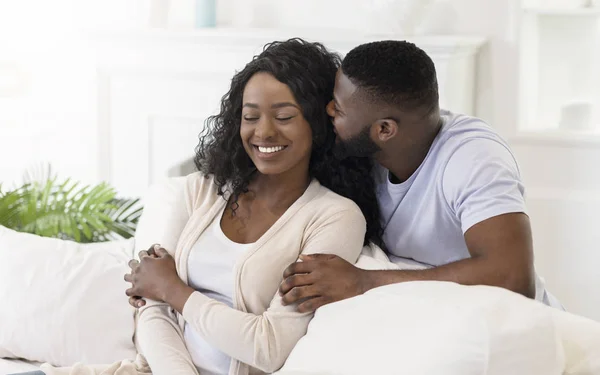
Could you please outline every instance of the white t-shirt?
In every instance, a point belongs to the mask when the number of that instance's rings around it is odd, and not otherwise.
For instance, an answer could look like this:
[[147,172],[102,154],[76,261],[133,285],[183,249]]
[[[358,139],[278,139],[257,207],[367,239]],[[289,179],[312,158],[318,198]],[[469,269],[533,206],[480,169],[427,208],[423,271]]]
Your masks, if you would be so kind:
[[[220,215],[218,215],[200,237],[190,252],[188,263],[188,282],[191,287],[211,298],[233,307],[233,298],[234,282],[233,270],[237,259],[253,244],[241,244],[231,241],[223,232],[220,225]],[[228,375],[231,357],[214,347],[195,331],[186,323],[184,329],[184,337],[186,345],[193,361],[201,374],[214,375]]]
[[[489,126],[479,119],[442,110],[443,127],[433,143],[424,161],[408,180],[399,184],[390,183],[389,171],[381,167],[376,172],[377,192],[381,210],[385,244],[393,261],[395,257],[407,258],[432,266],[439,266],[471,257],[464,239],[464,233],[475,224],[495,216],[508,213],[526,212],[524,189],[517,163],[506,142]],[[538,278],[537,283],[536,299],[548,300],[542,281]]]

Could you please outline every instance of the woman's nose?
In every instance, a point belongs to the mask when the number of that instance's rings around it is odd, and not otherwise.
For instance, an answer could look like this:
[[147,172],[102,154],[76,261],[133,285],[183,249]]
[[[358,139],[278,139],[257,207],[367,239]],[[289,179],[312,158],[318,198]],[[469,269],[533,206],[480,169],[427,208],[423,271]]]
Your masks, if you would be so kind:
[[332,99],[327,105],[326,107],[326,111],[328,115],[332,118],[336,117],[335,116],[335,114],[334,103]]
[[262,139],[266,139],[274,137],[276,134],[276,130],[275,126],[271,120],[265,116],[261,118],[255,130],[255,136],[256,136]]

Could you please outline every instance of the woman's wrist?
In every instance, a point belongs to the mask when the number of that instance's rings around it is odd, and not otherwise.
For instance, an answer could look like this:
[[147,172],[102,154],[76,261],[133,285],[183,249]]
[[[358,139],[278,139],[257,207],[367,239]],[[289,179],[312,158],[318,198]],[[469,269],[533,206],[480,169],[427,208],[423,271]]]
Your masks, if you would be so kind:
[[178,280],[165,288],[163,301],[165,302],[180,313],[183,313],[183,308],[190,296],[195,290],[183,282],[182,280],[178,279]]

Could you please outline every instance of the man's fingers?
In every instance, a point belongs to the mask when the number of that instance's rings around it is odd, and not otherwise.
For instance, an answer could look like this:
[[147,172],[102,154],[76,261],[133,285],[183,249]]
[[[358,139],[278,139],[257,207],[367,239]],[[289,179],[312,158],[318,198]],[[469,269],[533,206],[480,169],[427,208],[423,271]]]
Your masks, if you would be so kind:
[[330,254],[326,254],[316,253],[314,254],[302,254],[298,257],[303,261],[307,261],[314,260],[312,261],[323,260],[330,260],[336,257],[336,255]]
[[281,294],[283,295],[287,293],[291,290],[296,287],[304,286],[312,284],[314,282],[314,278],[309,274],[295,274],[286,278],[281,284],[279,289]]
[[149,255],[148,251],[143,250],[138,253],[138,257],[141,261],[144,257],[148,257]]
[[136,259],[132,259],[128,262],[128,265],[131,269],[135,269],[139,264],[139,263]]
[[286,279],[291,276],[295,274],[299,274],[308,273],[312,272],[316,267],[316,263],[312,262],[306,262],[302,261],[304,262],[296,262],[287,267],[285,271],[284,270],[283,278]]
[[130,297],[132,297],[137,296],[134,290],[134,288],[128,288],[125,292],[126,295]]
[[124,275],[124,280],[127,282],[133,282],[133,276],[130,274],[128,273]]
[[320,296],[314,285],[310,285],[304,286],[295,287],[287,293],[282,296],[282,305],[288,305],[301,302],[303,300],[317,297],[321,297]]
[[324,297],[316,297],[307,300],[301,303],[297,306],[297,311],[301,313],[306,313],[313,312],[320,307],[328,303],[327,299]]

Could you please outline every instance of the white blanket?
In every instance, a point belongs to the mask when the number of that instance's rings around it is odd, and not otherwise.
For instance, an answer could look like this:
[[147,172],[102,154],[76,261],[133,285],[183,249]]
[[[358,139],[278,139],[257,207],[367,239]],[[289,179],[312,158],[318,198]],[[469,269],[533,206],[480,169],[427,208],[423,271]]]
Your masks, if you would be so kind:
[[[447,282],[424,281],[390,285],[374,289],[361,296],[325,306],[317,311],[310,325],[306,336],[301,339],[283,367],[276,375],[390,374],[449,375],[596,375],[600,374],[600,323],[552,308],[503,289],[484,286],[469,287]],[[365,248],[357,264],[362,269],[422,269],[428,267],[410,260],[396,259],[392,264],[378,247]]]

